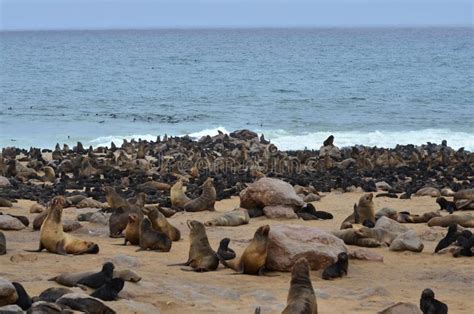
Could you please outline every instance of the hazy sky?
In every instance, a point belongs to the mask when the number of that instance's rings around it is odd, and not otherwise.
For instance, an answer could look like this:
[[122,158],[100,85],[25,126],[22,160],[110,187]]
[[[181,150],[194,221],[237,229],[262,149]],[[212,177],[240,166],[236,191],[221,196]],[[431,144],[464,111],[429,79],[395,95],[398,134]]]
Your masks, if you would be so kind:
[[223,27],[334,26],[385,26],[392,25],[409,26],[432,25],[473,25],[473,0],[264,0],[94,0],[0,0],[0,30],[37,29],[92,29],[115,28],[161,28],[184,27]]

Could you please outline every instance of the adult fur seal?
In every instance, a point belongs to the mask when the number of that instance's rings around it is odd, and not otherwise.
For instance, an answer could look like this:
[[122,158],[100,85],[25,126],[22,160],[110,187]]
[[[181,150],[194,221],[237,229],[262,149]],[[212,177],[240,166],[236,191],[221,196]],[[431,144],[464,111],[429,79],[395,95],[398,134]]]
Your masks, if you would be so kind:
[[254,235],[253,239],[247,247],[242,254],[240,258],[235,259],[227,261],[221,259],[221,263],[225,266],[230,268],[234,270],[239,273],[254,275],[260,275],[264,274],[265,270],[265,266],[267,257],[268,237],[270,229],[270,225],[265,225],[258,228]]
[[120,278],[113,278],[112,280],[106,283],[98,289],[91,294],[91,296],[100,299],[104,301],[113,301],[118,299],[118,293],[123,289],[124,285],[124,280]]
[[56,304],[70,308],[74,310],[89,313],[112,314],[117,313],[102,302],[102,301],[98,299],[82,293],[70,293],[65,295],[64,295],[56,301]]
[[373,193],[368,193],[361,196],[358,203],[354,205],[354,213],[349,216],[345,219],[341,225],[341,229],[344,229],[348,227],[348,225],[355,223],[360,223],[368,219],[375,223],[375,212],[373,198]]
[[105,187],[104,190],[106,194],[106,198],[109,205],[113,210],[113,212],[109,219],[109,223],[110,237],[114,238],[121,237],[123,230],[127,227],[128,221],[128,215],[131,213],[136,213],[140,219],[143,217],[143,213],[141,211],[139,206],[129,204],[126,199],[119,195],[116,190],[112,187]]
[[435,217],[429,220],[427,224],[431,227],[434,226],[448,227],[449,225],[456,224],[460,225],[463,227],[470,228],[474,228],[474,217],[470,215],[466,214],[467,215],[461,215],[451,214],[451,215],[440,217]]
[[84,277],[77,281],[77,285],[83,285],[91,288],[96,289],[100,287],[106,283],[111,281],[113,277],[114,267],[113,263],[109,262],[107,262],[103,264],[101,271]]
[[331,233],[333,234],[344,241],[345,244],[351,245],[355,245],[363,247],[378,247],[382,245],[380,242],[372,238],[369,238],[363,234],[360,230],[356,230],[351,228],[349,229],[334,231]]
[[306,258],[301,258],[297,260],[292,269],[292,276],[287,301],[287,305],[281,314],[292,314],[299,313],[318,314],[316,297],[310,277],[310,267]]
[[183,186],[183,182],[180,178],[171,188],[170,192],[171,202],[173,207],[178,208],[184,208],[184,205],[190,201],[192,200],[190,198],[186,196],[185,191],[185,187]]
[[424,314],[447,314],[448,312],[448,308],[446,304],[435,299],[435,295],[432,289],[426,288],[428,289],[423,290],[420,300],[420,308],[423,313]]
[[62,296],[69,293],[73,293],[74,292],[70,289],[62,287],[53,287],[45,290],[33,301],[37,302],[37,300],[39,300],[47,302],[54,302]]
[[169,252],[172,246],[172,242],[165,233],[161,232],[157,230],[153,229],[151,222],[149,219],[145,217],[140,221],[139,242],[140,250],[153,250],[165,252]]
[[179,264],[173,264],[168,266],[176,266],[180,265],[185,266],[190,266],[194,271],[199,272],[203,272],[212,271],[216,270],[219,264],[219,259],[215,251],[211,247],[209,243],[207,235],[205,230],[205,226],[200,222],[195,220],[188,220],[187,223],[188,227],[190,230],[190,243],[189,256],[187,262]]
[[124,244],[125,246],[128,242],[132,245],[138,245],[140,236],[139,237],[140,224],[140,220],[139,215],[135,213],[132,213],[128,215],[128,223],[125,229],[124,233],[125,237]]
[[211,220],[204,222],[205,226],[237,226],[245,224],[249,224],[248,223],[250,219],[248,211],[245,209],[239,208],[237,208],[232,211],[224,214],[218,217]]
[[205,181],[202,186],[202,194],[197,198],[188,202],[184,206],[184,210],[188,212],[195,212],[208,210],[211,211],[215,211],[214,205],[216,201],[216,191],[213,185],[213,179],[209,177]]
[[156,209],[151,209],[147,214],[147,215],[150,220],[152,224],[153,229],[157,230],[164,233],[173,241],[179,241],[181,237],[181,233],[180,232],[177,228],[170,224],[166,218],[161,212]]
[[322,274],[322,278],[325,280],[331,280],[335,278],[342,277],[343,275],[347,275],[349,262],[347,253],[344,252],[338,253],[337,262],[329,266],[324,270]]
[[[79,281],[83,278],[90,276],[97,272],[89,271],[88,272],[70,273],[63,273],[59,275],[49,279],[49,281],[54,281],[59,284],[70,287],[76,286]],[[113,270],[113,278],[120,278],[126,281],[133,282],[135,283],[140,281],[141,277],[137,274],[130,270]]]
[[40,233],[40,242],[38,250],[35,252],[39,252],[45,249],[50,252],[64,255],[67,254],[72,254],[76,255],[88,253],[95,254],[99,252],[99,246],[95,243],[78,239],[68,234],[63,232],[63,227],[61,223],[62,213],[63,208],[66,202],[65,198],[61,196],[57,196],[51,202],[51,207],[45,220],[42,225]]

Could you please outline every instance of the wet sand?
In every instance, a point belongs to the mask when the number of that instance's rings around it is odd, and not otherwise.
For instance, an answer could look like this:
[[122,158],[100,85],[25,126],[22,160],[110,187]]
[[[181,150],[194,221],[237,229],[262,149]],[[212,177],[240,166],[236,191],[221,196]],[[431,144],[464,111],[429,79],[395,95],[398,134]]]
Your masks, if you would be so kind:
[[[137,252],[135,246],[121,246],[123,239],[108,238],[108,227],[84,222],[82,228],[72,233],[79,237],[97,242],[101,248],[98,255],[62,256],[45,252],[39,253],[30,253],[23,250],[38,248],[39,231],[33,232],[30,227],[20,231],[3,231],[7,240],[7,254],[0,257],[0,276],[23,284],[32,297],[47,288],[58,285],[48,279],[63,272],[99,270],[104,262],[119,254],[134,257],[131,268],[144,278],[137,284],[127,282],[120,296],[124,299],[106,304],[120,313],[253,313],[256,306],[260,306],[263,314],[280,312],[285,307],[291,273],[281,273],[276,277],[262,277],[243,275],[232,275],[233,271],[220,266],[218,271],[206,273],[183,272],[179,267],[169,267],[168,264],[187,261],[189,245],[186,219],[204,221],[230,210],[238,205],[238,197],[216,203],[217,212],[179,213],[168,220],[181,230],[183,239],[174,243],[169,253]],[[454,258],[450,255],[432,255],[436,244],[444,236],[446,228],[429,227],[425,224],[406,224],[421,235],[425,246],[422,253],[404,252],[390,252],[387,247],[366,249],[383,255],[384,262],[350,260],[348,276],[338,280],[326,281],[321,279],[321,271],[311,271],[311,278],[316,292],[319,313],[374,313],[389,305],[400,301],[418,304],[421,291],[428,287],[434,290],[438,299],[448,304],[450,313],[470,313],[474,305],[472,294],[474,290],[474,270],[472,258]],[[361,193],[326,194],[321,201],[313,203],[317,209],[331,212],[335,216],[333,220],[319,221],[285,220],[270,220],[264,217],[252,219],[248,225],[236,227],[208,227],[207,232],[212,248],[217,249],[219,241],[224,237],[231,238],[230,246],[239,254],[243,251],[259,225],[297,224],[317,227],[329,231],[338,229],[342,220],[352,212],[352,205],[360,198]],[[376,208],[391,207],[399,210],[408,210],[416,215],[439,208],[432,197],[415,197],[410,200],[375,198]],[[31,225],[34,215],[29,213],[30,201],[20,201],[11,208],[0,208],[1,212],[29,216]],[[66,208],[63,219],[75,219],[77,214],[90,210]],[[127,268],[126,264],[116,263],[117,268]],[[359,247],[347,246],[352,250]]]

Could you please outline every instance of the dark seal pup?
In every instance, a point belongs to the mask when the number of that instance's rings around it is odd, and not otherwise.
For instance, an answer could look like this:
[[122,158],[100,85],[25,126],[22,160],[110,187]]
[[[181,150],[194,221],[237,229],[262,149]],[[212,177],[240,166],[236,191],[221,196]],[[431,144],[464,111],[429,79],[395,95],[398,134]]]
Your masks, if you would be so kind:
[[115,278],[108,282],[106,283],[90,295],[93,297],[100,299],[104,301],[113,301],[118,299],[118,293],[123,289],[124,285],[124,280],[120,278]]
[[447,247],[453,243],[457,240],[458,235],[457,224],[453,224],[448,227],[448,231],[445,237],[439,241],[439,242],[436,247],[434,252],[436,253],[441,250]]
[[304,257],[297,260],[292,269],[292,277],[289,291],[287,299],[287,305],[281,314],[293,314],[297,313],[318,314],[316,297],[310,277],[310,267],[308,262]]
[[228,247],[230,242],[230,240],[229,238],[225,238],[220,241],[220,244],[217,252],[217,254],[220,259],[229,260],[234,259],[236,256],[236,254],[234,250]]
[[97,273],[93,274],[92,274],[81,279],[77,282],[77,285],[83,285],[91,288],[96,289],[100,287],[106,283],[111,281],[113,277],[114,267],[113,263],[109,262],[105,262],[107,263],[104,263],[101,271]]
[[434,291],[428,288],[422,291],[420,302],[420,308],[423,313],[424,314],[447,314],[448,312],[448,308],[446,304],[435,299],[435,296]]
[[325,280],[331,280],[335,278],[342,277],[343,275],[347,275],[348,271],[349,262],[348,261],[348,257],[347,253],[343,252],[342,252],[338,254],[338,258],[336,262],[325,269],[322,274],[322,278]]

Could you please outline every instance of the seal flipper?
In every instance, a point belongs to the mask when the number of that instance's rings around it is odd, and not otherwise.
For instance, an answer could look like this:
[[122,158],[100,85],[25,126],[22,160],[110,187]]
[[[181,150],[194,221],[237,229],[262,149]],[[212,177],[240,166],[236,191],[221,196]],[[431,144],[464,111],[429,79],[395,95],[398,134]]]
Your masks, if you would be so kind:
[[354,223],[359,224],[360,222],[360,217],[357,204],[354,204],[354,209],[353,207],[354,214],[353,212],[354,218]]
[[35,250],[24,250],[27,252],[40,252],[44,250],[45,248],[42,244],[40,241],[39,248]]
[[191,261],[187,261],[189,262],[181,263],[169,264],[166,266],[189,266],[191,263]]

